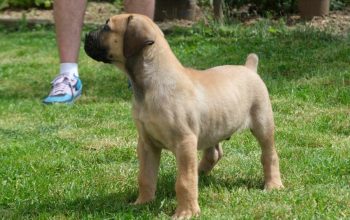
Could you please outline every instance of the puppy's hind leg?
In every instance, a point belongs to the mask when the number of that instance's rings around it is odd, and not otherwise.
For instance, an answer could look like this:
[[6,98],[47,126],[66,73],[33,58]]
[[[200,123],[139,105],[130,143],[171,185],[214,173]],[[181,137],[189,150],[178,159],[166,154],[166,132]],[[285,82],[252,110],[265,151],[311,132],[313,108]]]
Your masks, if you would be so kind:
[[265,189],[267,190],[283,188],[283,185],[281,179],[279,165],[279,159],[277,153],[275,149],[274,140],[274,124],[273,120],[272,111],[263,112],[263,116],[258,114],[253,116],[253,125],[251,129],[253,134],[259,142],[262,151],[261,160],[263,167],[265,183]]
[[221,145],[219,143],[213,147],[209,148],[204,150],[202,158],[200,162],[198,170],[200,174],[201,173],[208,174],[222,157],[223,155],[223,153]]

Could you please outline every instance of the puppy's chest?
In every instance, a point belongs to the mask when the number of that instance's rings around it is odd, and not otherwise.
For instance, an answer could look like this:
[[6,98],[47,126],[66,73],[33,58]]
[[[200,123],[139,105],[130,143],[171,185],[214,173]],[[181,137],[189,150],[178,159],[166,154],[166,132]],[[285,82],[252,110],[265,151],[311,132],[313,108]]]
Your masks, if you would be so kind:
[[134,116],[141,126],[142,131],[143,129],[143,134],[147,136],[147,137],[152,143],[158,147],[165,148],[169,149],[169,146],[173,145],[172,144],[172,137],[173,135],[169,124],[170,120],[167,116],[162,113],[158,112],[150,112],[145,110],[142,110],[135,112]]

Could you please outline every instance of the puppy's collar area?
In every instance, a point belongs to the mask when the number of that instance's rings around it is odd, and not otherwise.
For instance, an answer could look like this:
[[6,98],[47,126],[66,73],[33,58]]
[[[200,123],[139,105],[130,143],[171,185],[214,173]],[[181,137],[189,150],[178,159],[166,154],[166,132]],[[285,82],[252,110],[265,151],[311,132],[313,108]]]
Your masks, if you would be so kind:
[[132,87],[135,99],[136,100],[139,102],[141,102],[144,98],[144,85],[137,80],[138,77],[143,74],[137,71],[136,71],[134,67],[136,66],[139,61],[138,58],[128,58],[126,61],[125,65],[127,73],[128,76],[131,83],[131,87]]

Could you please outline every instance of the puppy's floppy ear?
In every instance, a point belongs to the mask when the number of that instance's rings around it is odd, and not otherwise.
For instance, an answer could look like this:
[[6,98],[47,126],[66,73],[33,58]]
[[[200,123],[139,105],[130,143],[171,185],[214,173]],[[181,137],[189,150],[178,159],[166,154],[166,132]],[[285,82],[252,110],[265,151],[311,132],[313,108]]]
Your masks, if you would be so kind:
[[124,39],[123,52],[125,57],[127,58],[137,54],[142,51],[143,48],[154,43],[155,39],[155,31],[153,27],[149,24],[147,20],[143,20],[143,19],[139,17],[135,17],[132,15],[130,15],[127,20],[127,25],[126,30],[124,34]]

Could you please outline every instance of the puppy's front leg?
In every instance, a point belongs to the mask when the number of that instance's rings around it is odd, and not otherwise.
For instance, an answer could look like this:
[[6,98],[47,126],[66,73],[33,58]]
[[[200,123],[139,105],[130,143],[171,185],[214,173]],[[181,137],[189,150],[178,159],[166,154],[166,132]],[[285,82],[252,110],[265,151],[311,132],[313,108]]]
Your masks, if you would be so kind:
[[139,174],[138,178],[139,188],[139,195],[137,199],[133,204],[142,204],[150,201],[154,199],[155,197],[157,178],[159,166],[160,161],[161,149],[152,146],[143,142],[139,137],[137,150],[139,162]]
[[176,194],[178,205],[175,213],[173,216],[174,219],[186,219],[199,214],[200,210],[198,203],[198,186],[197,153],[197,138],[194,136],[189,136],[184,138],[176,147],[176,159],[178,172],[177,176],[176,185]]

